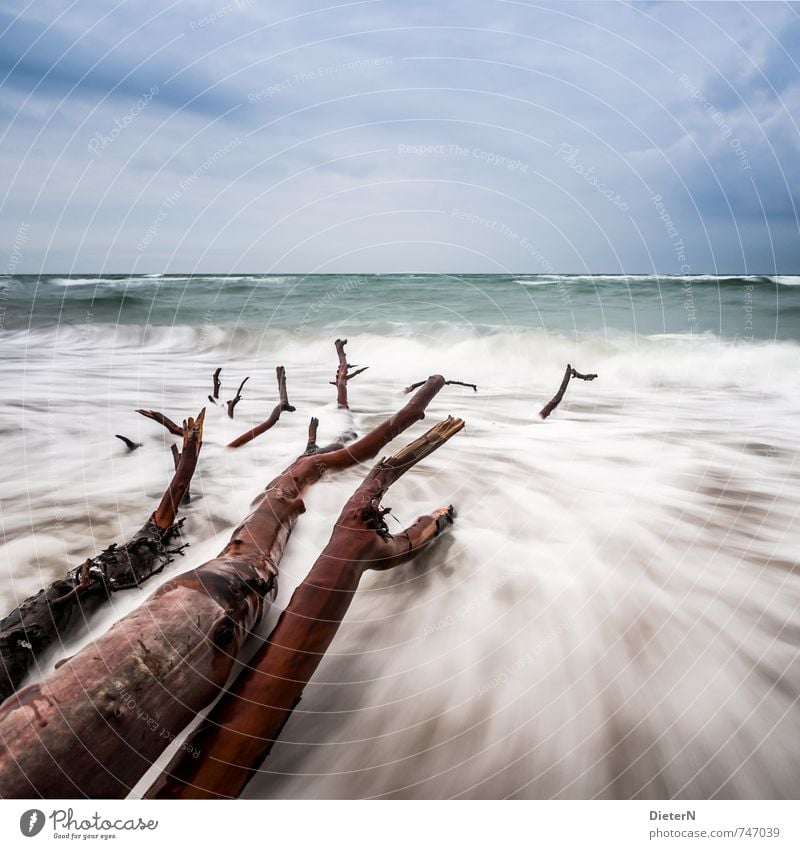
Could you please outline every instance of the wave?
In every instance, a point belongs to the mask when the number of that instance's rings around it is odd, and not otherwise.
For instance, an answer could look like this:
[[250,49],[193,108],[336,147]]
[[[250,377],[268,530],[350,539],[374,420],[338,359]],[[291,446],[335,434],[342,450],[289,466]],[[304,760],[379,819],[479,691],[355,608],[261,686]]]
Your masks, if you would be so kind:
[[[450,413],[466,419],[465,431],[415,468],[388,501],[401,528],[436,505],[454,503],[460,514],[451,534],[412,566],[366,574],[343,627],[269,761],[247,789],[262,798],[397,795],[423,798],[469,796],[709,798],[713,795],[796,797],[800,741],[796,728],[797,678],[797,514],[796,423],[800,414],[800,344],[735,342],[710,334],[648,336],[607,331],[577,335],[508,328],[480,336],[455,322],[411,337],[407,323],[391,337],[362,329],[349,337],[348,355],[369,369],[350,386],[350,402],[357,430],[363,433],[403,403],[402,388],[433,373],[478,384],[479,392],[446,386],[401,445]],[[7,604],[90,555],[137,528],[171,473],[163,430],[132,411],[147,406],[180,418],[204,404],[214,369],[222,365],[223,399],[251,374],[234,422],[221,406],[208,406],[200,483],[186,512],[190,549],[146,590],[216,555],[262,487],[306,445],[308,416],[317,416],[325,441],[342,430],[331,380],[337,327],[307,331],[211,324],[161,327],[88,323],[4,334],[3,385],[20,388],[0,410],[6,453],[16,461],[5,466],[0,595]],[[266,617],[268,629],[330,536],[331,524],[367,467],[331,477],[313,493],[281,564],[280,596]],[[294,412],[245,450],[230,453],[223,447],[244,428],[263,419],[275,402],[274,366],[285,364]],[[554,416],[542,423],[536,413],[557,388],[567,362],[600,376],[593,383],[574,382]],[[95,633],[142,598],[122,593]],[[128,455],[115,432],[144,444]]]
[[[399,328],[394,336],[365,332],[350,335],[351,350],[365,353],[372,372],[380,374],[388,383],[401,388],[434,372],[504,391],[511,386],[542,386],[543,392],[559,375],[568,361],[580,370],[600,372],[604,388],[618,391],[659,390],[669,386],[728,392],[734,389],[787,396],[800,393],[800,374],[796,369],[800,348],[795,342],[747,342],[726,340],[714,334],[654,334],[646,336],[626,333],[585,334],[577,337],[543,331],[497,328],[491,333],[465,335],[462,326],[440,324],[435,332],[411,338]],[[325,333],[249,328],[239,326],[63,325],[58,327],[8,332],[3,339],[7,357],[28,359],[33,349],[50,362],[92,362],[98,369],[104,363],[144,374],[157,363],[172,363],[197,376],[222,365],[246,373],[269,370],[280,363],[296,375],[329,371],[336,327]]]
[[659,284],[701,284],[716,283],[722,285],[778,284],[785,285],[800,285],[800,276],[738,275],[714,275],[708,274],[686,275],[586,274],[588,275],[534,275],[530,277],[520,276],[512,278],[513,282],[523,286],[572,285],[605,283],[626,284],[631,282]]

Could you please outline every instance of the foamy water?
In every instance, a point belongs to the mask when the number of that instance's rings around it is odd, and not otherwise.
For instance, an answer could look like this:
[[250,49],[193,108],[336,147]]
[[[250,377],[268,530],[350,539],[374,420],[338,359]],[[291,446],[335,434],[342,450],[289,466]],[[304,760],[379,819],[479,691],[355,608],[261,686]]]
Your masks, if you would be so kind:
[[[480,392],[446,386],[430,406],[427,419],[387,449],[387,454],[448,414],[464,417],[467,428],[393,487],[386,501],[401,528],[432,508],[453,502],[459,513],[453,532],[416,562],[388,573],[367,573],[342,628],[260,775],[247,788],[249,797],[797,797],[800,759],[800,575],[796,565],[800,476],[796,450],[800,402],[800,347],[794,342],[737,342],[710,335],[560,334],[511,327],[485,337],[461,329],[421,331],[413,338],[351,332],[348,350],[351,361],[371,367],[349,387],[355,423],[362,433],[405,403],[401,388],[434,372],[479,384]],[[92,626],[100,631],[172,575],[216,555],[258,491],[304,448],[309,415],[321,418],[320,442],[341,430],[331,379],[335,367],[334,334],[196,327],[62,326],[5,333],[1,367],[6,401],[0,413],[4,450],[0,600],[6,608],[85,558],[140,527],[171,475],[170,435],[132,410],[150,406],[178,419],[204,405],[214,368],[223,365],[224,400],[250,374],[235,423],[212,407],[186,522],[187,554],[141,592],[121,593]],[[279,597],[261,630],[265,634],[327,540],[334,520],[366,469],[327,478],[312,489],[282,563]],[[275,402],[274,366],[285,364],[294,412],[244,450],[226,451],[225,442],[268,414]],[[559,385],[566,362],[601,375],[594,383],[573,382],[562,405],[546,423],[536,413]],[[114,433],[145,443],[129,455]],[[58,653],[72,653],[86,638]]]

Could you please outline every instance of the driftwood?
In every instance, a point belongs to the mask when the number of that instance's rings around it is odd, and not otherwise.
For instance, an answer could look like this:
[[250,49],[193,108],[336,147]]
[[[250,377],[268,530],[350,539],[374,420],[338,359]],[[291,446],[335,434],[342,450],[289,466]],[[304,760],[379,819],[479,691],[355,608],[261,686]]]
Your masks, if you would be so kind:
[[450,417],[393,456],[379,462],[348,501],[336,523],[331,539],[304,581],[299,585],[268,639],[166,769],[145,796],[149,798],[201,798],[238,797],[270,751],[334,637],[348,609],[363,572],[368,569],[388,569],[413,558],[454,521],[452,506],[421,517],[402,533],[392,537],[384,519],[387,510],[381,508],[381,500],[392,483],[460,430],[464,422]]
[[[445,385],[457,385],[472,388],[477,394],[478,388],[476,384],[464,382],[462,381],[448,380]],[[409,394],[424,384],[424,381],[419,381],[413,384],[412,384],[404,389],[404,394]]]
[[221,387],[221,382],[220,378],[222,367],[218,367],[215,371],[212,376],[213,386],[213,393],[210,397],[215,404],[219,398],[219,394]]
[[226,402],[227,408],[227,413],[229,418],[233,419],[235,406],[238,404],[242,397],[241,393],[244,386],[249,379],[249,376],[243,379],[238,388],[234,398]]
[[155,421],[163,426],[172,434],[178,436],[183,436],[183,429],[168,417],[157,411],[151,410],[137,409],[136,412]]
[[599,376],[596,374],[582,374],[578,372],[569,364],[567,364],[566,370],[560,386],[556,394],[542,409],[539,414],[542,419],[546,419],[561,402],[571,379],[575,378],[587,381],[592,381]]
[[115,438],[121,440],[127,447],[129,452],[132,452],[143,445],[134,441],[120,434],[115,434]]
[[274,426],[280,418],[282,412],[293,412],[296,408],[289,403],[287,391],[285,371],[284,366],[278,366],[276,370],[279,394],[279,402],[274,408],[268,419],[257,426],[245,432],[230,443],[227,447],[236,448],[248,443]]
[[105,603],[113,592],[140,586],[148,578],[162,571],[180,549],[170,550],[169,545],[178,533],[180,525],[175,523],[178,506],[186,492],[195,469],[202,442],[203,410],[196,420],[189,418],[183,426],[184,447],[172,478],[157,508],[142,528],[123,546],[113,545],[26,600],[0,622],[0,697],[5,699],[15,691],[30,669],[46,650],[57,645],[85,624],[88,616]]
[[337,387],[337,406],[341,409],[349,410],[347,387],[348,381],[367,370],[367,366],[359,368],[357,366],[348,364],[346,359],[346,355],[344,350],[347,340],[337,339],[335,343],[339,363],[335,380],[330,382]]
[[424,416],[424,409],[444,385],[444,377],[432,376],[401,410],[363,437],[339,450],[301,455],[265,489],[218,558],[166,582],[149,599],[40,682],[15,693],[0,706],[0,798],[29,798],[124,797],[178,732],[218,695],[231,671],[240,646],[263,612],[266,597],[274,593],[278,563],[297,517],[304,511],[303,493],[329,470],[343,470],[374,457],[387,443]]

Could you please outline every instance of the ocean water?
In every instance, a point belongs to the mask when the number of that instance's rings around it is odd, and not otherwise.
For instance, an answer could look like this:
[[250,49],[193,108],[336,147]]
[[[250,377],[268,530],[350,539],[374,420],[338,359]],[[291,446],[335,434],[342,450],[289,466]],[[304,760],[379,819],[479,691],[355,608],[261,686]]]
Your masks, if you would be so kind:
[[[97,634],[172,575],[217,554],[259,490],[304,448],[309,415],[319,416],[321,441],[342,430],[333,387],[336,337],[347,337],[349,360],[370,368],[349,385],[355,427],[362,433],[403,404],[402,388],[433,373],[479,384],[479,393],[452,385],[436,396],[427,416],[386,453],[450,413],[465,418],[467,428],[393,487],[386,501],[401,528],[434,507],[454,503],[459,515],[452,533],[414,563],[386,573],[367,573],[339,634],[262,771],[247,788],[248,797],[382,798],[796,798],[800,792],[800,619],[798,422],[800,418],[800,277],[500,276],[61,276],[0,278],[3,467],[0,509],[0,601],[6,609],[93,553],[139,528],[172,474],[168,433],[132,411],[147,406],[179,419],[206,404],[214,368],[222,365],[223,401],[250,374],[234,423],[213,406],[186,516],[187,554],[141,592],[124,593],[90,625]],[[366,469],[355,469],[314,486],[282,563],[279,596],[260,631],[266,633],[327,540],[334,520]],[[285,365],[294,412],[244,450],[227,451],[224,444],[271,411],[276,395],[274,367]],[[567,362],[600,378],[571,384],[561,407],[544,423],[536,413],[556,390]],[[83,636],[47,658],[38,676],[88,640]],[[131,455],[114,436],[118,432],[144,444]]]

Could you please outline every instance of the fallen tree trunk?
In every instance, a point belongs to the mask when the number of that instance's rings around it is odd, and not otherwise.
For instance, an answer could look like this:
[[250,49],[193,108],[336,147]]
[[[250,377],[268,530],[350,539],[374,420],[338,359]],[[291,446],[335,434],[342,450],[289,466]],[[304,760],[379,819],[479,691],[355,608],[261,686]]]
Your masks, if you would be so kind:
[[452,506],[421,517],[401,534],[392,537],[385,522],[381,499],[394,481],[458,432],[465,424],[459,419],[448,418],[393,456],[378,463],[348,501],[336,523],[330,541],[303,582],[299,585],[268,639],[146,794],[146,798],[237,798],[268,755],[334,637],[350,605],[364,570],[391,568],[412,559],[454,521]]
[[539,414],[542,419],[546,419],[561,402],[571,379],[575,378],[587,381],[592,381],[597,378],[598,374],[582,374],[578,372],[569,364],[567,364],[566,370],[560,386],[556,394],[542,409]]
[[304,511],[303,493],[328,471],[345,469],[374,457],[387,443],[424,416],[424,410],[444,384],[444,378],[434,375],[397,413],[357,441],[335,451],[301,455],[261,493],[219,557],[164,584],[149,599],[39,683],[19,691],[0,706],[0,798],[124,797],[178,732],[219,694],[231,671],[240,646],[263,612],[265,597],[275,592],[278,563],[297,517]]
[[0,698],[5,699],[17,689],[30,669],[45,651],[61,643],[85,624],[88,616],[105,603],[114,592],[139,586],[150,577],[162,571],[179,549],[170,550],[169,545],[180,529],[175,520],[179,504],[187,491],[196,466],[201,445],[204,414],[203,410],[196,420],[189,418],[183,426],[184,447],[172,478],[157,508],[140,530],[122,546],[113,545],[26,600],[0,622]]
[[236,448],[248,443],[274,426],[280,418],[282,412],[294,412],[296,408],[289,403],[287,391],[285,371],[284,366],[277,366],[276,371],[279,394],[279,402],[274,408],[268,419],[257,426],[247,431],[229,443],[228,448]]

